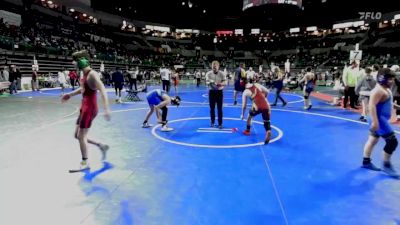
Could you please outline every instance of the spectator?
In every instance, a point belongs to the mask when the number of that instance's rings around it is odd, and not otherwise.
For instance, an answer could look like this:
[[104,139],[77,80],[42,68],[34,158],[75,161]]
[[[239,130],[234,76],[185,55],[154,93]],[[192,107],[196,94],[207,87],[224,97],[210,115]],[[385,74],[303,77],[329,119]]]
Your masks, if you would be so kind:
[[10,94],[18,93],[17,92],[17,86],[16,88],[17,80],[17,73],[15,65],[12,65],[11,68],[11,72],[9,74],[10,90]]
[[200,71],[196,70],[195,75],[196,79],[197,83],[196,81],[196,86],[199,87],[201,82],[201,75]]
[[114,84],[116,98],[116,102],[121,103],[122,103],[122,100],[121,93],[124,83],[124,77],[122,71],[117,67],[115,72],[112,75],[112,80]]
[[343,108],[347,108],[347,103],[350,96],[350,107],[354,109],[357,109],[356,104],[357,99],[356,101],[355,87],[357,83],[359,74],[359,70],[357,62],[354,60],[349,67],[345,69],[343,76],[343,81],[345,88],[345,95],[343,103]]
[[276,90],[275,96],[275,100],[273,104],[270,106],[276,106],[278,101],[278,99],[282,101],[284,107],[285,105],[286,107],[287,103],[280,94],[283,89],[283,83],[284,75],[279,68],[280,67],[274,67],[274,78],[275,76],[274,83],[274,87]]
[[64,95],[64,92],[66,84],[67,80],[66,82],[66,76],[65,78],[64,72],[60,71],[59,71],[57,75],[58,75],[58,79],[57,79],[59,84],[61,88],[61,96]]
[[168,94],[169,92],[170,87],[171,71],[168,69],[163,65],[161,69],[160,70],[160,74],[162,82],[162,86],[163,90],[167,92]]
[[75,89],[75,85],[77,78],[77,74],[75,70],[71,70],[68,75],[70,79],[70,83],[72,87],[72,91],[73,90]]
[[39,91],[38,84],[37,76],[38,76],[36,69],[32,71],[31,83],[32,91]]
[[358,82],[355,91],[361,98],[362,102],[362,109],[361,117],[358,119],[363,122],[367,122],[367,118],[366,118],[368,114],[369,100],[370,93],[375,86],[377,81],[373,78],[372,73],[372,69],[370,68],[366,68],[365,71],[365,76],[362,77]]
[[2,77],[4,81],[9,81],[9,74],[8,67],[6,66],[4,66],[2,74]]

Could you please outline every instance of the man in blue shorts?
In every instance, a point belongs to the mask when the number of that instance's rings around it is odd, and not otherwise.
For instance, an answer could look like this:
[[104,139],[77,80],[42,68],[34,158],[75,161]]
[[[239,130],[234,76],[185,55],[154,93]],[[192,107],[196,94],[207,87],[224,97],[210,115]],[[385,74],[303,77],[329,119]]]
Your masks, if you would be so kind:
[[239,92],[243,93],[244,89],[245,91],[246,79],[246,73],[244,69],[244,64],[242,63],[240,63],[238,68],[235,70],[234,85],[234,105],[237,105],[237,97]]

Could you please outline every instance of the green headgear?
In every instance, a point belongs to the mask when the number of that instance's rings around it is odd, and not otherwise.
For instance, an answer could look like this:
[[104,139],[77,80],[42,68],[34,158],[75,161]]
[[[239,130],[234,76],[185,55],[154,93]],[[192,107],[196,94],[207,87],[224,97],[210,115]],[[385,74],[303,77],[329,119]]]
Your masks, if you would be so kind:
[[90,64],[89,60],[85,58],[79,58],[77,62],[78,68],[81,69],[88,67]]
[[88,67],[90,64],[89,60],[90,56],[88,52],[85,50],[81,50],[83,51],[79,51],[72,54],[73,59],[77,62],[78,68],[81,69]]

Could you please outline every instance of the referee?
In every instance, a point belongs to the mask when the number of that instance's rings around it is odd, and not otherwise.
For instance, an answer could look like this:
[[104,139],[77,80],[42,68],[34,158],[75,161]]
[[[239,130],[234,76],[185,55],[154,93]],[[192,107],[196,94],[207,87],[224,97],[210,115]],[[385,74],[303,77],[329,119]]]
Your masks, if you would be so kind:
[[223,72],[219,71],[219,69],[220,65],[218,61],[213,61],[212,64],[212,71],[209,71],[206,75],[206,83],[209,88],[209,97],[210,111],[211,123],[211,127],[214,127],[215,121],[215,104],[217,104],[218,114],[218,128],[222,130],[223,114],[222,110],[223,100],[223,89],[226,84],[226,76]]

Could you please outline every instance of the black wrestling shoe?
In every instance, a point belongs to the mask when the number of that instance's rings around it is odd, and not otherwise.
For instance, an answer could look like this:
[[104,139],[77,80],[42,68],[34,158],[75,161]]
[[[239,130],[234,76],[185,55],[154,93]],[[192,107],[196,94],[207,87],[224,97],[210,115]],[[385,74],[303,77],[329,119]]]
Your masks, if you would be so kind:
[[360,167],[374,171],[381,171],[381,169],[377,167],[371,162],[367,163],[362,163],[364,164]]

